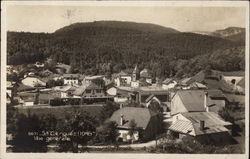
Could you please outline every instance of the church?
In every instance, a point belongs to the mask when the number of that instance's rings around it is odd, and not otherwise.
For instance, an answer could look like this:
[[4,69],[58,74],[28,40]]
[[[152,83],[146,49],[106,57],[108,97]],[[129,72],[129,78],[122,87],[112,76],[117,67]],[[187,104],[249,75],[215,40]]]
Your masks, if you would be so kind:
[[147,69],[143,69],[140,73],[138,66],[137,68],[137,65],[136,65],[132,73],[131,87],[134,88],[138,88],[144,86],[148,86],[152,84],[152,77],[149,73]]
[[122,71],[118,74],[117,74],[115,79],[114,80],[116,86],[121,87],[127,87],[138,88],[144,86],[148,86],[152,84],[152,77],[147,69],[142,69],[144,70],[140,71],[137,65],[136,65],[132,73],[133,74],[128,74]]

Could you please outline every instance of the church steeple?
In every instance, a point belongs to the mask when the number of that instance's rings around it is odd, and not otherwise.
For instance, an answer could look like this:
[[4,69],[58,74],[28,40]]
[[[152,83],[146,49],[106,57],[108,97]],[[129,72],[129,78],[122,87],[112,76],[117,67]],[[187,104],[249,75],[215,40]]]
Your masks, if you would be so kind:
[[137,66],[138,65],[136,65],[133,71],[132,76],[132,81],[136,81],[139,80],[139,76],[140,72]]

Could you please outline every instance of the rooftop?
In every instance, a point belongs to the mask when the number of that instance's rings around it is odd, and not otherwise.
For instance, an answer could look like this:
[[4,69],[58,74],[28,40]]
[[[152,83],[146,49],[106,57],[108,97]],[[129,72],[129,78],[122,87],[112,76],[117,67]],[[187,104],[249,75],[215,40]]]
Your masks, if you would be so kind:
[[[229,122],[227,122],[222,119],[219,115],[213,112],[192,112],[190,113],[183,113],[181,114],[189,120],[190,120],[194,128],[195,132],[196,135],[200,135],[210,133],[214,133],[218,132],[229,131],[223,126],[226,126],[233,125]],[[200,121],[204,121],[205,123],[205,130],[200,130]]]
[[[185,120],[178,120],[169,127],[169,129],[175,131],[183,133],[189,133],[193,131],[195,136],[200,135],[209,134],[214,133],[225,132],[229,131],[225,126],[233,125],[229,122],[227,122],[225,121],[215,113],[211,112],[189,112],[187,113],[180,113],[189,121]],[[204,130],[201,130],[200,127],[200,121],[204,121],[205,125]]]
[[[151,117],[156,116],[157,114],[153,112],[146,108],[130,107],[125,107],[120,109],[116,111],[115,111],[109,120],[111,121],[115,121],[118,125],[119,126],[125,127],[129,127],[129,121],[134,120],[138,128],[139,127],[146,129],[151,119]],[[125,125],[120,125],[121,114],[122,116],[123,114],[124,124]]]

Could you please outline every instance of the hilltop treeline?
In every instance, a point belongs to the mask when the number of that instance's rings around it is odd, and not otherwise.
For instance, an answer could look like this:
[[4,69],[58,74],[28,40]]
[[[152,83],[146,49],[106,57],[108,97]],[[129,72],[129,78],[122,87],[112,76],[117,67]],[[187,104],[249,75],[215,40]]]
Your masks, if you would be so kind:
[[[202,69],[204,64],[209,63],[213,69],[218,69],[224,71],[228,69],[228,60],[232,64],[230,69],[235,70],[243,69],[244,67],[237,65],[244,57],[244,49],[240,49],[239,44],[235,42],[215,37],[190,33],[182,33],[170,28],[166,28],[149,24],[144,24],[121,22],[95,22],[93,23],[79,23],[68,26],[50,34],[40,33],[8,32],[7,37],[7,55],[8,64],[16,65],[21,64],[33,63],[37,61],[43,61],[47,58],[51,58],[56,62],[61,62],[72,66],[72,72],[76,73],[78,72],[88,74],[113,73],[125,69],[131,69],[137,64],[141,68],[147,68],[153,70],[153,75],[163,77],[173,75],[184,76],[186,75],[178,72],[190,69],[190,72],[196,72],[196,70]],[[234,54],[240,55],[238,59],[234,61]],[[209,60],[203,57],[209,56]],[[224,53],[228,58],[223,57]],[[227,53],[223,52],[228,49]],[[197,62],[191,63],[192,60]]]

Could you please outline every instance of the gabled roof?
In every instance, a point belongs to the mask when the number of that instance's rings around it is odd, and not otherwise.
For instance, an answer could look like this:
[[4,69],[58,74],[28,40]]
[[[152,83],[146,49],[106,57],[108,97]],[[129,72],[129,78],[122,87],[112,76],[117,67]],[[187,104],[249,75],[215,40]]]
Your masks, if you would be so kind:
[[151,76],[148,70],[149,69],[143,69],[140,73],[140,77],[145,78],[150,78]]
[[[188,120],[178,120],[172,124],[169,128],[170,130],[182,133],[188,133],[191,135],[197,136],[198,135],[210,134],[214,133],[227,132],[229,131],[225,126],[233,125],[229,122],[227,122],[222,119],[218,114],[211,112],[189,112],[187,113],[180,113]],[[204,121],[204,130],[201,130],[200,127],[200,121]]]
[[[137,126],[138,127],[146,129],[152,117],[157,115],[157,114],[153,112],[146,108],[130,107],[125,107],[120,109],[116,111],[115,111],[109,120],[111,121],[115,121],[118,125],[118,127],[125,127],[129,128],[129,122],[134,119]],[[124,125],[120,125],[121,115],[123,115],[124,123]]]
[[162,83],[163,84],[167,84],[173,81],[174,80],[170,78],[166,78]]
[[193,82],[190,86],[192,87],[206,89],[207,88],[206,85],[203,84],[198,82]]
[[147,103],[152,99],[154,98],[152,97],[155,97],[153,94],[149,96],[145,101]]
[[90,85],[86,83],[87,84],[84,84],[77,88],[75,90],[73,93],[75,95],[79,95],[77,96],[84,94],[82,93],[86,90],[85,89]]
[[88,89],[102,89],[102,87],[97,85],[98,84],[96,84],[92,82],[85,88]]
[[198,111],[205,111],[204,104],[204,91],[196,90],[181,90],[177,91],[177,93],[182,101],[182,102],[185,107],[189,112]]
[[245,88],[245,78],[242,78],[238,83],[238,85],[242,87],[243,88]]
[[130,75],[122,70],[122,71],[115,75],[118,76],[130,76]]
[[19,91],[24,91],[31,90],[35,90],[36,88],[22,84],[19,84],[18,88],[16,89]]
[[[233,125],[229,122],[225,121],[217,114],[213,112],[191,112],[187,113],[182,113],[182,115],[188,119],[192,124],[194,128],[195,134],[198,135],[213,133],[228,131],[229,130],[224,127],[226,126]],[[204,121],[205,125],[205,129],[204,130],[200,130],[200,121]]]
[[168,129],[174,131],[182,133],[188,133],[192,131],[193,130],[193,126],[191,122],[183,120],[178,120],[172,124]]
[[206,90],[206,91],[210,97],[215,98],[225,98],[225,96],[221,90],[215,89],[211,90],[210,88],[210,90]]
[[63,74],[63,77],[66,78],[80,78],[80,74]]
[[69,85],[65,85],[67,86],[57,86],[52,89],[58,91],[64,92],[71,91],[72,91],[76,89],[76,87]]
[[205,80],[206,76],[205,72],[204,71],[204,70],[201,71],[197,73],[197,74],[192,77],[192,79],[193,79],[198,82],[201,82]]
[[188,85],[194,82],[195,81],[191,78],[184,78],[183,81],[182,79],[180,83],[184,85]]
[[136,65],[133,71],[133,73],[139,73],[139,69],[138,69],[137,65]]

